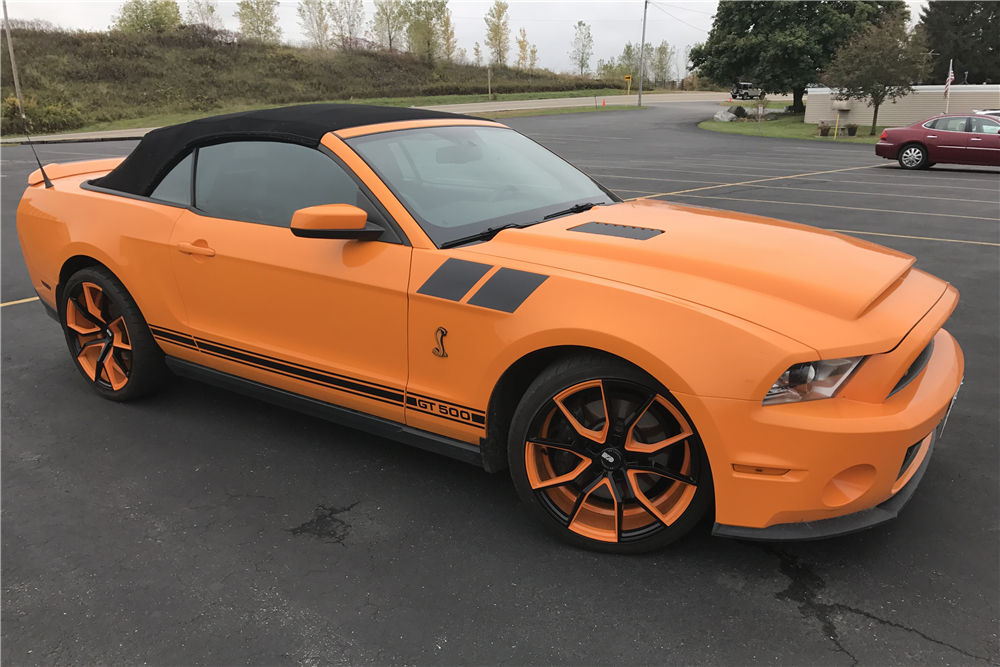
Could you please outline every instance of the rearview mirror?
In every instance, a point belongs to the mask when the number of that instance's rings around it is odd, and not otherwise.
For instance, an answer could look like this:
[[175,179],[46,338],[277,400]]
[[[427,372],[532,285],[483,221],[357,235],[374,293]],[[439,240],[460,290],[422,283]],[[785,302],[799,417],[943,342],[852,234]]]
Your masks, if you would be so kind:
[[358,207],[346,204],[329,204],[303,208],[294,212],[290,227],[295,236],[307,238],[366,240],[376,240],[382,235],[383,229],[367,222],[367,213]]
[[464,164],[476,161],[481,160],[483,156],[483,152],[481,147],[470,142],[469,143],[459,144],[438,148],[436,152],[436,162],[440,164]]

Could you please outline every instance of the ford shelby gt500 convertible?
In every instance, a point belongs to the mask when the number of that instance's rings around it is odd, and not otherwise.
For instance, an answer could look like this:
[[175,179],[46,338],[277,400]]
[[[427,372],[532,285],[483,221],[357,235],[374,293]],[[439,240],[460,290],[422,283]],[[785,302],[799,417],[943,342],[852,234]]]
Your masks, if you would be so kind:
[[713,508],[715,535],[784,540],[825,537],[869,527],[894,517],[920,482],[963,376],[964,356],[943,325],[959,301],[954,287],[913,267],[915,258],[857,239],[792,223],[648,200],[626,202],[562,159],[500,123],[429,111],[342,105],[310,105],[209,118],[150,132],[127,158],[52,165],[31,175],[16,218],[21,246],[39,299],[63,327],[71,358],[94,391],[111,400],[132,400],[159,388],[171,371],[465,460],[493,472],[509,468],[516,490],[537,520],[574,544],[615,553],[653,549],[680,537]]

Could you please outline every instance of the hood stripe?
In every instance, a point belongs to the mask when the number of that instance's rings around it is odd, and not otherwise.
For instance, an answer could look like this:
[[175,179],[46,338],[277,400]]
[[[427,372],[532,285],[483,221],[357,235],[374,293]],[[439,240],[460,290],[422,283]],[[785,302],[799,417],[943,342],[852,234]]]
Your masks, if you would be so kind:
[[491,269],[492,265],[477,263],[453,258],[449,258],[431,275],[417,291],[418,294],[436,297],[457,302],[462,299],[477,282]]

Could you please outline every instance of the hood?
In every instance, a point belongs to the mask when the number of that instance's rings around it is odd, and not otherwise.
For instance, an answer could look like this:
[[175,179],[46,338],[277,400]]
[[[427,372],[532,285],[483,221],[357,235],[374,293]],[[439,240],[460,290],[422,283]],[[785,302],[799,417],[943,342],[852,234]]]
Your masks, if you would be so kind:
[[466,248],[469,252],[531,263],[646,289],[716,309],[782,333],[819,350],[870,345],[894,346],[943,294],[946,284],[912,268],[914,257],[858,239],[802,225],[743,214],[649,200],[640,200],[601,207],[523,229],[504,230],[489,242]]

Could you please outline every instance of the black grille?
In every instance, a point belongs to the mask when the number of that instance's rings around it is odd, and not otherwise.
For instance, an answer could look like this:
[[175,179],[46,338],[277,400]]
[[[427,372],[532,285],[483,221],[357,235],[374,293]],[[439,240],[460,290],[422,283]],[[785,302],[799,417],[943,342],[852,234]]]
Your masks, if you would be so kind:
[[913,461],[918,451],[922,441],[921,441],[907,448],[904,457],[904,459],[899,472],[897,476],[897,480],[902,477]]
[[934,343],[933,338],[914,361],[903,376],[897,383],[887,397],[888,398],[899,392],[915,379],[924,368],[928,362],[933,352]]

